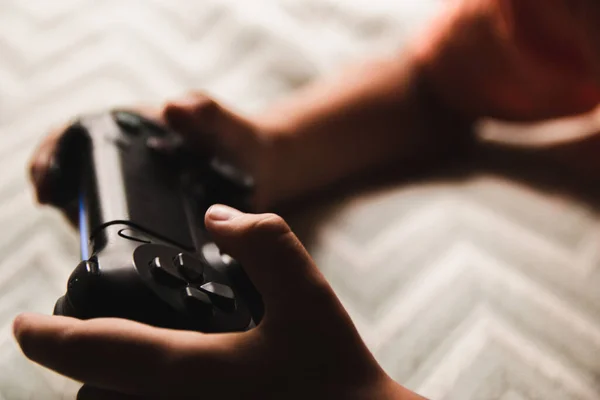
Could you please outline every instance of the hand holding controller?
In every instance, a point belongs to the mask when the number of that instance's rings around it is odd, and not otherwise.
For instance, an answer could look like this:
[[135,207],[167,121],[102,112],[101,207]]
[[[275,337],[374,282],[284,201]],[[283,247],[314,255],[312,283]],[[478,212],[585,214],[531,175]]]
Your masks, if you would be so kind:
[[[14,334],[25,355],[33,361],[85,384],[77,398],[210,398],[229,399],[252,398],[283,398],[398,399],[419,398],[391,380],[372,357],[336,296],[296,236],[282,219],[272,214],[247,214],[225,207],[215,207],[206,213],[206,232],[202,215],[208,204],[219,202],[231,204],[244,199],[248,189],[247,180],[225,165],[208,160],[200,170],[186,168],[188,157],[178,150],[177,139],[163,128],[130,114],[116,114],[85,117],[65,135],[54,135],[51,146],[42,146],[32,176],[42,200],[68,210],[64,204],[80,204],[83,261],[72,275],[66,296],[57,303],[57,312],[86,319],[28,314],[18,315],[13,326]],[[206,335],[187,331],[162,329],[124,319],[128,318],[160,326],[216,331],[245,330],[249,310],[250,327],[262,317],[262,301],[236,263],[221,254],[207,233],[229,254],[240,260],[262,294],[267,312],[257,328],[242,332]],[[150,151],[146,143],[157,138],[170,152],[170,157]],[[55,173],[47,174],[48,154],[59,148]],[[48,193],[59,195],[49,200]]]
[[[60,205],[78,201],[82,260],[69,278],[67,293],[56,303],[55,314],[81,318],[120,317],[162,327],[210,332],[240,331],[248,329],[260,321],[263,313],[262,300],[240,266],[213,243],[204,227],[204,213],[213,203],[221,203],[244,209],[252,188],[251,178],[214,158],[199,163],[197,158],[184,150],[177,135],[161,126],[136,114],[117,111],[110,113],[85,116],[69,128],[59,142],[54,165],[57,170],[53,203]],[[156,152],[156,143],[161,143],[168,151]]]

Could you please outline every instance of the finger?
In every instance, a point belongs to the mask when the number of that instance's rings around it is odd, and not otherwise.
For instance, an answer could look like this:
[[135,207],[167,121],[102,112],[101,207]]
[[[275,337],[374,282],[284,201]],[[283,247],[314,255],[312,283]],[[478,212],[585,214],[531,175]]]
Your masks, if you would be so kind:
[[298,307],[315,312],[309,307],[302,307],[311,299],[319,299],[325,301],[335,298],[329,285],[314,264],[307,251],[282,218],[274,214],[246,214],[224,205],[214,205],[206,213],[205,224],[219,247],[238,261],[263,297],[267,311],[281,311],[288,314],[295,312]]
[[[173,399],[173,395],[167,395],[163,396],[159,395],[138,395],[126,394],[98,388],[88,385],[83,385],[77,393],[77,400],[169,400]],[[190,398],[188,399],[197,398],[197,396],[190,396],[180,397],[178,396],[179,399]]]
[[248,361],[260,366],[246,354],[243,340],[251,340],[256,333],[248,332],[249,338],[242,338],[240,334],[203,335],[199,333],[161,329],[126,320],[116,319],[95,319],[83,321],[72,318],[31,314],[23,314],[14,319],[14,334],[24,354],[32,360],[61,374],[96,387],[127,394],[150,395],[181,395],[198,383],[198,377],[202,377],[206,391],[217,391],[220,385],[225,385],[233,379],[243,382],[249,368]]
[[81,389],[77,392],[77,400],[141,400],[150,399],[157,400],[161,397],[155,397],[143,396],[127,394],[119,393],[114,391],[96,388],[89,385],[83,385]]
[[210,154],[218,153],[225,148],[232,152],[232,146],[240,140],[233,140],[239,135],[240,131],[252,129],[252,125],[247,120],[218,103],[213,99],[199,92],[193,92],[179,99],[167,103],[163,113],[166,123],[182,135],[187,142],[203,153]]
[[[51,193],[53,189],[53,181],[59,172],[58,165],[54,159],[60,139],[71,124],[63,125],[52,130],[48,136],[42,140],[40,144],[36,149],[29,163],[29,175],[34,187],[37,200],[40,204],[48,204],[51,200]],[[123,110],[138,113],[158,123],[164,123],[160,109],[156,107],[140,105],[136,107],[130,107],[120,108]]]
[[219,104],[209,97],[196,92],[192,92],[183,97],[170,102],[165,105],[163,114],[166,122],[175,130],[185,137],[187,142],[192,144],[199,149],[208,153],[213,152],[215,143],[214,136],[218,129],[217,119],[222,119],[221,114],[223,110]]
[[32,158],[29,164],[29,172],[30,178],[36,190],[36,196],[39,203],[44,204],[48,202],[51,187],[52,173],[56,173],[55,169],[51,168],[53,161],[53,157],[56,151],[57,143],[67,127],[67,125],[53,130],[41,143],[36,149]]

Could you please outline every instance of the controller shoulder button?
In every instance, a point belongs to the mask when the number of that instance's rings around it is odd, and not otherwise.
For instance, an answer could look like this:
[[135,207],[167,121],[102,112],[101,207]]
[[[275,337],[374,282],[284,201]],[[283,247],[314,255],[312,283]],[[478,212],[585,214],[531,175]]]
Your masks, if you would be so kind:
[[141,134],[143,132],[152,136],[164,136],[167,131],[161,125],[154,121],[141,115],[123,110],[117,110],[112,113],[115,121],[120,128],[126,133],[133,136]]
[[229,286],[222,284],[214,282],[210,282],[201,286],[200,290],[206,292],[214,304],[219,308],[225,311],[229,311],[230,312],[236,310],[236,305],[235,296],[233,290]]
[[143,122],[140,117],[135,114],[123,111],[117,111],[113,113],[113,115],[115,120],[121,129],[130,134],[139,134],[143,124]]

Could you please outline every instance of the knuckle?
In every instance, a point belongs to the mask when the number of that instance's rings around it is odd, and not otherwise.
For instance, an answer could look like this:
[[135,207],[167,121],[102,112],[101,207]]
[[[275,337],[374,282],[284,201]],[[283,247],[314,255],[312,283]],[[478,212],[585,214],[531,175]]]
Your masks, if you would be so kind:
[[201,90],[191,90],[193,91],[189,91],[186,95],[188,99],[193,99],[194,102],[199,103],[204,102],[208,102],[212,101],[212,99],[210,95],[209,95],[205,92]]
[[218,102],[202,92],[192,91],[180,98],[175,99],[166,103],[162,111],[162,115],[168,118],[169,116],[173,117],[176,115],[180,116],[184,115],[191,116],[205,120],[212,120],[221,114],[222,109]]
[[42,169],[40,164],[36,157],[34,157],[29,163],[28,167],[29,177],[34,183],[38,183],[34,181],[36,181]]
[[254,223],[252,227],[253,231],[261,235],[278,236],[286,234],[290,232],[290,229],[288,225],[282,217],[276,214],[271,213],[267,213],[261,215]]
[[196,102],[194,107],[194,111],[199,117],[204,118],[213,118],[221,111],[221,107],[216,101],[209,97],[203,95],[199,95]]
[[167,119],[175,113],[181,112],[182,107],[180,103],[175,100],[168,100],[164,105],[160,113],[160,117],[163,118]]

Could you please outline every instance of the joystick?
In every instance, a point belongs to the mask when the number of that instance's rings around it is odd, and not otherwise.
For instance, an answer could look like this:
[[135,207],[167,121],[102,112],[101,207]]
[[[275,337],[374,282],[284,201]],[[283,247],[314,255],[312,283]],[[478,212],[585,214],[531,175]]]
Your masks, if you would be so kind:
[[[77,206],[79,210],[79,228],[82,260],[68,279],[66,294],[57,301],[53,314],[85,319],[104,317],[125,318],[160,327],[208,332],[245,331],[259,323],[264,312],[262,299],[239,264],[215,245],[204,226],[204,214],[211,205],[217,203],[226,204],[243,210],[247,209],[253,186],[252,179],[238,169],[215,158],[202,159],[186,151],[176,133],[157,123],[134,113],[117,110],[110,112],[82,116],[65,133],[59,142],[54,162],[56,174],[53,181],[53,203],[61,207]],[[169,151],[156,151],[157,142],[167,147]]]

